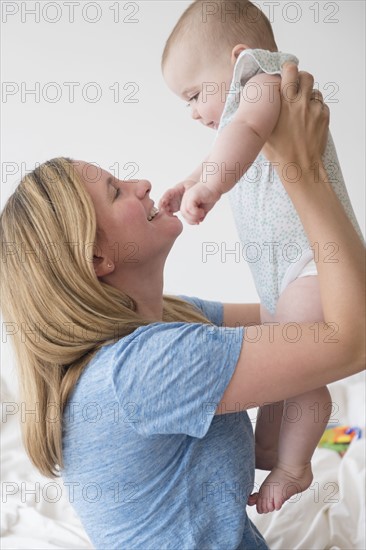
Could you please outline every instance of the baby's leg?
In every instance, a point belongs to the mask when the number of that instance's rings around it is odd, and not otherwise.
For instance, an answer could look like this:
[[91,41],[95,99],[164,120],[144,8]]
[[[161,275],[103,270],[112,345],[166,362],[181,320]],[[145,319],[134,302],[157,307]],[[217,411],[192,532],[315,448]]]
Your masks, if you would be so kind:
[[268,470],[272,470],[276,464],[278,459],[278,443],[282,420],[284,403],[283,401],[262,406],[258,411],[255,432],[255,466],[257,469]]
[[[279,436],[282,420],[284,402],[282,401],[262,406],[258,411],[255,432],[255,464],[256,468],[264,470],[272,470],[277,461],[277,453]],[[274,322],[274,317],[270,313],[262,304],[260,308],[261,324]]]
[[[262,513],[279,510],[284,502],[292,496],[308,488],[312,480],[311,457],[326,426],[329,418],[331,398],[327,388],[323,387],[319,389],[299,395],[285,402],[279,439],[277,464],[261,486],[256,502],[258,512]],[[282,294],[278,302],[274,320],[283,324],[290,322],[301,322],[322,321],[323,319],[318,281],[316,276],[299,277],[289,285]],[[314,410],[325,411],[320,419],[314,419]]]

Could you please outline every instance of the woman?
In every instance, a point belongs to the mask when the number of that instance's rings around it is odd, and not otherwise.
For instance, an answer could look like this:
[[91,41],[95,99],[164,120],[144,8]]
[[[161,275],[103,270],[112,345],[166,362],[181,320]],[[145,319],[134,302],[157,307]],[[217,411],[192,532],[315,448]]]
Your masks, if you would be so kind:
[[[365,301],[363,246],[326,180],[321,160],[330,114],[319,93],[312,92],[313,78],[289,64],[284,70],[282,86],[288,101],[283,100],[280,120],[267,151],[268,159],[278,162],[279,173],[289,161],[302,166],[302,179],[296,183],[283,182],[299,213],[310,241],[318,242],[320,283],[325,321],[333,327],[299,324],[300,336],[295,343],[285,336],[282,326],[243,326],[259,324],[259,305],[224,304],[163,296],[163,268],[170,249],[182,229],[180,219],[154,209],[149,181],[120,181],[84,163],[55,158],[25,177],[5,207],[0,219],[5,252],[1,267],[4,318],[17,322],[20,328],[14,336],[24,399],[29,407],[38,403],[38,421],[24,425],[25,445],[34,464],[47,476],[62,475],[69,498],[96,548],[184,549],[202,548],[267,549],[265,541],[247,517],[245,507],[254,482],[254,453],[252,428],[245,409],[282,400],[363,370],[364,305]],[[339,243],[338,263],[327,263],[327,245],[330,241]],[[314,162],[319,168],[320,183],[314,180]]]

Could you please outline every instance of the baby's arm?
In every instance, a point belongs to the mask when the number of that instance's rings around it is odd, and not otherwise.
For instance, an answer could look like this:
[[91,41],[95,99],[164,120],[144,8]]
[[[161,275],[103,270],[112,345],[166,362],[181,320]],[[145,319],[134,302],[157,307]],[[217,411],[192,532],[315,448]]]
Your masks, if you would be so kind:
[[[280,76],[260,74],[249,80],[241,95],[239,107],[232,120],[220,133],[206,162],[206,170],[202,172],[200,181],[183,195],[181,211],[187,221],[193,224],[203,220],[208,211],[213,207],[222,194],[230,190],[243,175],[254,161],[274,129],[279,116],[281,103],[279,90],[280,82]],[[255,101],[247,97],[254,89],[256,96]]]
[[165,192],[159,202],[159,207],[170,213],[174,213],[180,210],[181,204],[182,199],[185,192],[199,181],[202,173],[202,167],[204,163],[208,161],[208,156],[204,161],[198,165],[196,169],[184,180],[166,191]]

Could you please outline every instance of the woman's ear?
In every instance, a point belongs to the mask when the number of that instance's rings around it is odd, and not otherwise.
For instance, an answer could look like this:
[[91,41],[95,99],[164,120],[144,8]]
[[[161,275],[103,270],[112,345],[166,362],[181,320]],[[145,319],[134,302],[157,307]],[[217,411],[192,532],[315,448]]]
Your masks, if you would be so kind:
[[245,50],[250,48],[248,45],[244,44],[238,44],[232,49],[231,56],[231,64],[234,66],[240,53]]
[[93,265],[95,273],[98,278],[103,277],[112,273],[113,272],[115,267],[113,263],[109,258],[102,256],[98,256],[94,255],[93,258]]

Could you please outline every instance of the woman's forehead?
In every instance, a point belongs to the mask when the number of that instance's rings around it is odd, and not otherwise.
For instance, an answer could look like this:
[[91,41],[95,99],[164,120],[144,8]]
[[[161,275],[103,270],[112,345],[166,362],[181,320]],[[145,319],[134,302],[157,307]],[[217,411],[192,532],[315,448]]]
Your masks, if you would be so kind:
[[85,161],[77,160],[72,162],[75,166],[75,168],[79,174],[86,183],[92,183],[94,184],[111,176],[110,173],[99,166],[92,163]]

